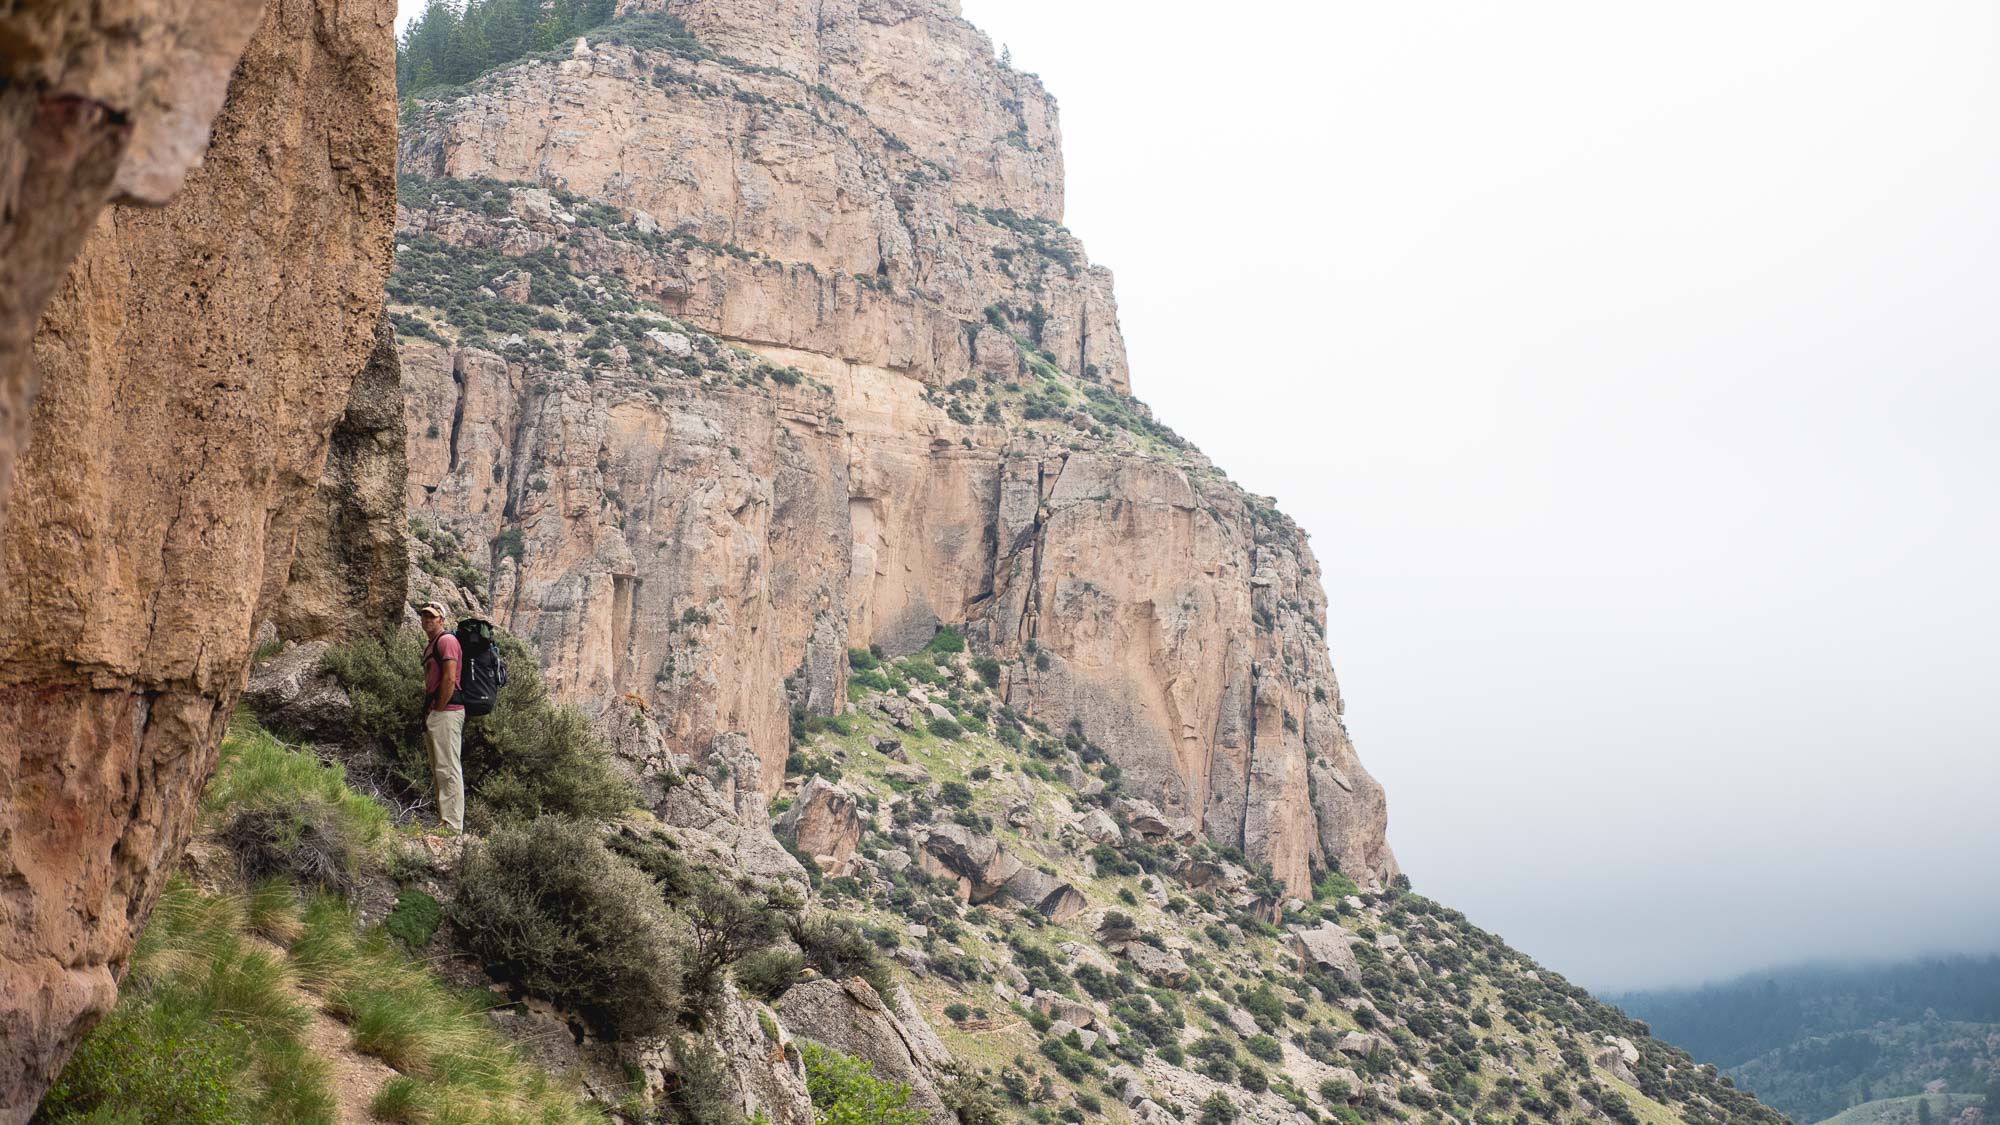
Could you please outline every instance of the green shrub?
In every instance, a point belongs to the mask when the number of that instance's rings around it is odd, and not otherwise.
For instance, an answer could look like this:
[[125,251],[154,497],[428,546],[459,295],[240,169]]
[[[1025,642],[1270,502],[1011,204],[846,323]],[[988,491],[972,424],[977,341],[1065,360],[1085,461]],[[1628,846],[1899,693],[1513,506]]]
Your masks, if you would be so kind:
[[732,974],[739,988],[750,994],[768,1001],[776,999],[791,987],[804,967],[805,960],[802,954],[789,948],[768,948],[745,955],[733,965]]
[[1267,1062],[1276,1063],[1282,1059],[1282,1050],[1278,1041],[1269,1035],[1260,1034],[1251,1037],[1244,1044],[1250,1054]]
[[575,707],[557,707],[550,699],[534,654],[516,638],[502,633],[498,639],[510,680],[500,691],[492,714],[468,722],[465,745],[468,785],[499,822],[520,822],[545,814],[595,820],[611,819],[633,806],[637,793],[614,769],[607,749],[591,730],[588,720]]
[[375,751],[386,767],[392,782],[405,793],[423,793],[431,786],[430,765],[422,744],[424,711],[422,655],[428,639],[418,630],[399,629],[379,637],[365,637],[329,649],[322,658],[322,667],[337,680],[349,696],[352,706],[349,728],[358,745]]
[[625,1038],[657,1034],[671,1027],[681,1007],[680,981],[685,952],[670,932],[656,886],[632,864],[611,853],[590,827],[555,817],[541,817],[525,825],[501,827],[484,843],[467,846],[457,893],[447,912],[461,942],[494,976],[517,983],[528,992],[580,1013],[606,1035]]
[[783,937],[785,917],[767,904],[703,872],[694,891],[676,905],[689,933],[682,987],[686,1005],[711,1010],[719,1001],[724,972],[744,957],[767,949]]
[[793,939],[803,952],[806,963],[824,976],[837,980],[858,976],[864,978],[885,999],[895,985],[893,975],[878,946],[849,919],[822,914],[795,925]]
[[226,1022],[207,1023],[155,1006],[122,1004],[85,1039],[44,1100],[35,1123],[151,1121],[226,1125],[240,1120],[233,1077],[242,1064],[244,1036],[240,1027]]
[[407,889],[399,893],[391,910],[384,920],[385,929],[412,949],[419,949],[428,944],[442,921],[442,908],[435,898],[421,890]]
[[863,672],[875,669],[880,666],[880,660],[866,648],[850,648],[847,653],[848,662],[851,669],[857,672]]
[[807,1074],[807,1088],[820,1125],[924,1125],[929,1115],[909,1107],[909,1087],[875,1077],[870,1064],[808,1041],[801,1051]]
[[972,1073],[960,1072],[939,1090],[942,1099],[961,1125],[998,1125],[1003,1120],[999,1104],[987,1080]]
[[940,628],[925,648],[929,652],[943,654],[952,654],[963,652],[966,646],[963,635],[949,625]]
[[975,659],[972,666],[988,687],[998,687],[1002,668],[998,660],[990,656],[986,656]]
[[1218,1091],[1212,1094],[1202,1105],[1199,1118],[1200,1125],[1229,1125],[1236,1120],[1237,1112],[1235,1104],[1224,1094]]
[[955,740],[964,734],[963,728],[953,719],[946,717],[938,717],[930,720],[927,725],[929,732],[940,739]]

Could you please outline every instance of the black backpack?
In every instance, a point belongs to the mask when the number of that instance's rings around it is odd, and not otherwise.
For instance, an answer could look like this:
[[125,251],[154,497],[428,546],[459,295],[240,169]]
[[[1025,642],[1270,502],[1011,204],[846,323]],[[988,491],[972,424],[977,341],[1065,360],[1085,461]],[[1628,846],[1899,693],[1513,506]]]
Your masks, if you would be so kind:
[[507,670],[498,646],[493,640],[495,629],[491,622],[477,618],[465,618],[459,622],[454,632],[463,656],[459,688],[454,692],[453,701],[462,705],[469,716],[483,716],[489,714],[494,708],[500,688],[507,683]]

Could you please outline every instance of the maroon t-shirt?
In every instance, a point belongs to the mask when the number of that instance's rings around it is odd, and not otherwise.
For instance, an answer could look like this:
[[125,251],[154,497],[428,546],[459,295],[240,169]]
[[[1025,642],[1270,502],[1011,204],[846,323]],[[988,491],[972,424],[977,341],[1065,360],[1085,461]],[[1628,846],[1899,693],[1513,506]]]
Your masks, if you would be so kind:
[[[461,647],[454,634],[447,632],[440,635],[432,644],[425,661],[426,710],[432,709],[442,678],[442,669],[445,662],[450,661],[457,662],[461,681],[463,677],[463,663]],[[464,709],[462,704],[452,703],[442,709],[446,711],[460,711]]]

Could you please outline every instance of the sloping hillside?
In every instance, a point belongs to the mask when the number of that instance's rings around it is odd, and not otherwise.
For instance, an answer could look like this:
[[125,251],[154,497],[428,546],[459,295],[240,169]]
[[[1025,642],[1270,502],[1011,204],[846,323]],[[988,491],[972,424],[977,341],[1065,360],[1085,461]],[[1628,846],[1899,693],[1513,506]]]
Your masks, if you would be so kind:
[[1699,989],[1628,994],[1610,999],[1698,1058],[1717,1064],[1740,1085],[1801,1120],[1817,1121],[1861,1103],[1922,1093],[1934,1082],[1957,1094],[1980,1094],[2000,1075],[2000,957],[1950,957],[1893,965],[1799,968],[1755,975]]

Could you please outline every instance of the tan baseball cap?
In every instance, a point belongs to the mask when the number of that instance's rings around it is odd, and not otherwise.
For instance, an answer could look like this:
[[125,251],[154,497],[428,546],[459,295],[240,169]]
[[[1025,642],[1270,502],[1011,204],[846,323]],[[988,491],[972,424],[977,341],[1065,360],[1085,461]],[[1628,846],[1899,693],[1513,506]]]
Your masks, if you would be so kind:
[[425,604],[418,609],[419,616],[435,616],[441,618],[449,617],[443,605],[434,601]]

